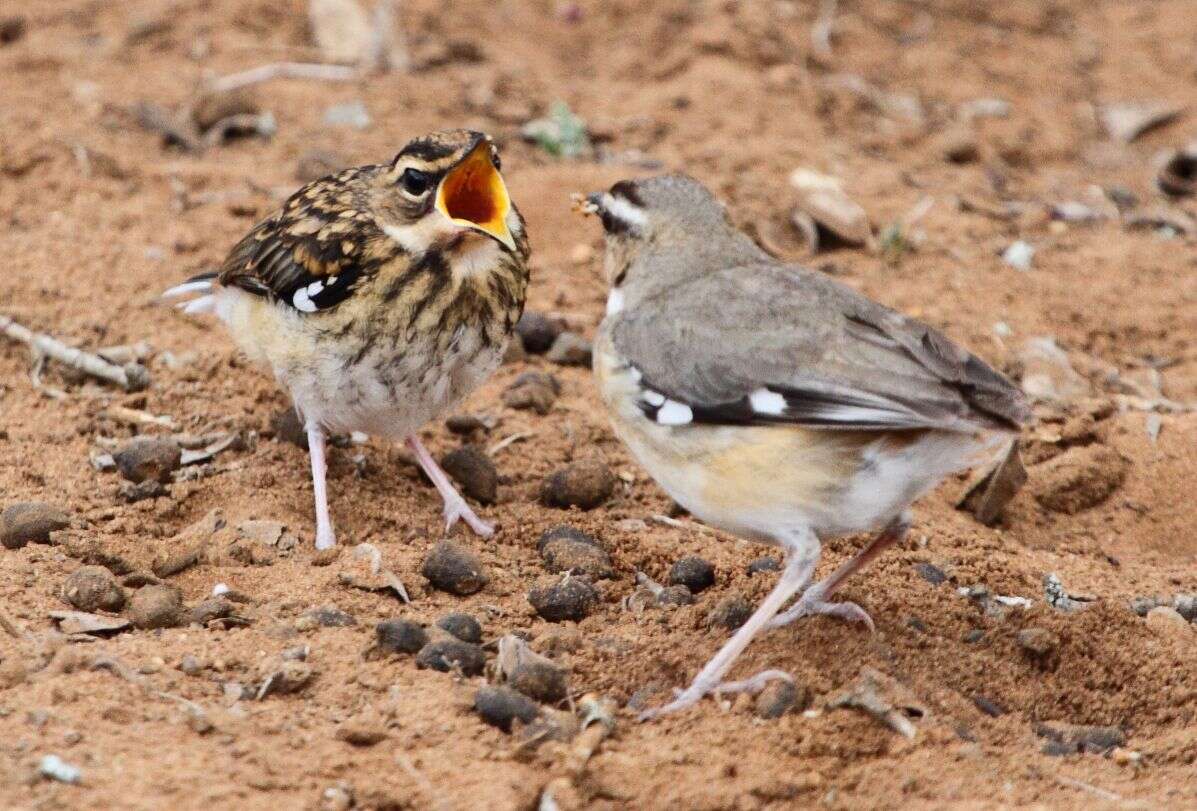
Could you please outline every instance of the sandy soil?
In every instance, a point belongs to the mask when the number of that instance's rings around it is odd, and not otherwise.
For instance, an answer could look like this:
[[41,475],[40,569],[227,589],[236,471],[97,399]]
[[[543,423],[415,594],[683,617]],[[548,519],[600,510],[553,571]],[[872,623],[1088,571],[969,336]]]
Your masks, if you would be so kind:
[[[1197,401],[1197,273],[1193,237],[1128,228],[1117,215],[1092,224],[1053,222],[1046,207],[1073,199],[1113,211],[1101,188],[1130,191],[1142,206],[1197,207],[1165,200],[1153,189],[1155,155],[1190,139],[1197,105],[1197,20],[1188,1],[840,2],[829,56],[811,50],[818,3],[661,2],[401,2],[415,70],[344,84],[281,80],[257,87],[257,102],[277,120],[277,134],[186,154],[137,125],[136,103],[184,104],[203,80],[279,59],[313,59],[302,0],[134,0],[126,2],[8,0],[0,14],[25,17],[24,35],[0,47],[0,313],[89,349],[148,340],[153,386],[133,395],[47,366],[41,383],[67,393],[60,399],[35,390],[23,346],[0,341],[0,507],[36,500],[63,506],[76,523],[53,543],[0,551],[0,607],[18,635],[0,634],[0,806],[7,808],[338,808],[497,808],[533,808],[552,778],[559,808],[1060,808],[1197,806],[1197,637],[1192,626],[1134,614],[1132,597],[1197,592],[1197,415],[1147,412],[1123,395],[1158,367],[1167,399]],[[867,249],[836,249],[809,261],[884,302],[927,320],[1016,375],[1027,339],[1050,335],[1068,354],[1088,393],[1038,410],[1045,420],[1028,434],[1029,483],[994,529],[953,508],[964,482],[950,482],[918,506],[911,537],[844,590],[878,621],[875,635],[822,617],[769,634],[750,648],[735,673],[782,667],[809,693],[809,708],[764,721],[747,701],[712,701],[655,723],[636,724],[628,700],[658,702],[692,676],[727,636],[705,617],[729,595],[760,600],[776,575],[747,575],[746,565],[769,550],[694,526],[654,523],[671,505],[612,436],[585,368],[554,366],[539,356],[507,365],[460,410],[494,420],[483,446],[526,431],[530,435],[493,454],[501,479],[497,504],[479,508],[502,527],[487,543],[457,532],[489,569],[490,584],[469,598],[431,590],[419,565],[439,533],[437,497],[396,450],[376,441],[331,452],[332,511],[343,542],[373,544],[411,592],[412,604],[341,584],[351,556],[314,566],[311,491],[305,451],[274,438],[270,418],[287,404],[266,372],[246,366],[216,323],[179,314],[156,300],[157,291],[219,262],[232,243],[295,186],[298,160],[313,149],[334,150],[350,164],[387,160],[408,137],[451,124],[484,128],[501,140],[510,190],[527,218],[535,252],[529,309],[563,315],[574,330],[590,335],[603,310],[598,227],[569,213],[568,197],[644,171],[634,156],[701,177],[729,201],[736,219],[786,256],[805,256],[787,221],[795,199],[786,177],[800,165],[838,176],[880,230],[930,198],[934,204],[906,234],[918,244],[892,262]],[[376,621],[403,616],[430,624],[452,610],[476,614],[488,641],[517,630],[568,668],[571,694],[599,693],[619,703],[617,725],[579,775],[570,776],[569,744],[529,745],[480,721],[471,703],[485,680],[417,669],[412,657],[369,654]],[[300,539],[295,550],[212,554],[169,580],[193,606],[222,581],[250,599],[236,607],[247,627],[192,626],[129,631],[87,643],[56,636],[47,612],[66,609],[61,586],[85,559],[122,560],[138,571],[189,542],[180,533],[217,507],[229,521],[280,520]],[[104,414],[115,405],[171,417],[185,433],[236,431],[248,438],[193,480],[169,484],[166,495],[126,504],[118,474],[93,470],[88,454],[141,432]],[[589,531],[609,549],[617,577],[598,583],[601,604],[579,624],[538,619],[525,595],[545,572],[535,542],[560,523]],[[824,706],[868,667],[889,676],[923,709],[911,741],[864,713]],[[572,459],[601,458],[621,477],[612,499],[587,513],[538,505],[542,479]],[[519,138],[519,126],[560,98],[589,123],[606,159],[558,160]],[[672,562],[691,553],[715,564],[717,581],[688,607],[624,610],[637,570],[663,581]],[[1127,144],[1111,140],[1094,120],[1098,104],[1152,99],[1188,108],[1188,114]],[[1120,727],[1126,740],[1112,752],[1053,755],[1035,728],[1045,722]],[[242,701],[235,686],[259,681],[284,650],[307,646],[312,680],[296,692]],[[501,392],[527,370],[553,371],[564,390],[547,416],[503,406]],[[842,87],[847,74],[918,101],[919,120]],[[1045,604],[1042,578],[1050,572],[1096,604],[1068,613]],[[956,590],[978,584],[1034,603],[990,612]],[[325,124],[326,108],[360,99],[372,121],[362,130]],[[985,97],[1008,101],[1008,116],[979,118],[961,135],[962,106]],[[38,777],[48,753],[82,769],[77,786]],[[312,627],[307,611],[331,604],[356,618],[351,627]],[[1030,271],[1012,269],[998,254],[1017,238],[1037,248]],[[437,454],[462,442],[438,423],[424,433]],[[831,543],[820,571],[837,564],[864,540]],[[385,736],[371,746],[344,741],[354,724]],[[1018,636],[1029,628],[1048,645],[1037,659]],[[948,575],[939,586],[919,575],[926,562]]]

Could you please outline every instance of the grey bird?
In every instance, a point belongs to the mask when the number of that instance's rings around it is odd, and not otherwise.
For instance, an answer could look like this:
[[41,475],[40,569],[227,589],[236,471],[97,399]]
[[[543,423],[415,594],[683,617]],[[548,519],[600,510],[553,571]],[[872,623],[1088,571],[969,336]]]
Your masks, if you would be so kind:
[[[579,201],[582,210],[600,216],[605,232],[605,272],[610,288],[606,314],[595,341],[594,373],[617,434],[663,489],[699,520],[745,538],[782,547],[786,562],[777,584],[755,612],[672,703],[645,714],[649,717],[691,706],[711,691],[758,690],[768,679],[788,676],[774,669],[737,683],[723,681],[738,656],[758,633],[808,615],[829,614],[874,625],[859,605],[829,599],[848,577],[904,537],[910,524],[908,507],[947,476],[1004,452],[1032,416],[1021,391],[1009,380],[929,326],[895,312],[820,273],[776,261],[730,223],[723,205],[699,182],[681,175],[622,182]],[[878,532],[859,554],[808,588],[824,540],[868,530]]]

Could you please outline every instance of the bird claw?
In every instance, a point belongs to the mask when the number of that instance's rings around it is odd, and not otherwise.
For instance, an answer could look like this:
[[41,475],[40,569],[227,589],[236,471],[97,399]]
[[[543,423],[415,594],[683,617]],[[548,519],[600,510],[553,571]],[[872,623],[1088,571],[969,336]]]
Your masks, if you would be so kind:
[[459,495],[457,499],[445,499],[444,510],[445,530],[447,534],[458,520],[464,520],[476,535],[485,538],[491,537],[494,533],[494,527],[480,518]]
[[816,599],[808,599],[806,594],[802,596],[796,605],[772,619],[767,627],[771,629],[782,627],[802,617],[817,615],[835,616],[849,622],[861,622],[867,627],[870,633],[875,632],[875,626],[871,616],[857,604],[849,601],[833,602]]
[[775,669],[767,669],[747,679],[735,681],[723,681],[708,687],[699,678],[689,687],[684,690],[674,689],[674,700],[663,706],[642,712],[637,718],[641,721],[647,721],[677,711],[691,707],[708,694],[726,694],[743,692],[756,696],[770,681],[783,680],[793,683],[793,679],[788,673]]
[[330,528],[326,531],[322,528],[318,528],[316,536],[315,545],[316,551],[330,549],[336,546],[336,540],[334,532]]

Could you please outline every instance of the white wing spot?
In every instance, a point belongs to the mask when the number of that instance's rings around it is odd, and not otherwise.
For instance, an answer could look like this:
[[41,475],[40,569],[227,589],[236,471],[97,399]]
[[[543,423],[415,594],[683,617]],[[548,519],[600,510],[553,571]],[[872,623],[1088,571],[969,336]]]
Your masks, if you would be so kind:
[[613,288],[610,292],[606,304],[606,315],[612,315],[618,313],[623,309],[624,303],[624,296],[621,290]]
[[784,413],[786,406],[786,402],[783,395],[765,388],[761,388],[752,392],[749,397],[750,405],[753,411],[757,413],[777,416]]
[[672,400],[667,400],[664,405],[659,408],[656,419],[659,424],[675,426],[688,424],[693,420],[693,411],[688,405]]
[[330,287],[336,284],[338,276],[329,276],[326,283]]
[[317,296],[324,288],[324,283],[321,281],[315,281],[307,286],[307,293],[309,297]]
[[666,401],[666,398],[658,392],[650,390],[646,390],[642,393],[641,397],[645,402],[654,407],[660,407],[664,405]]
[[316,312],[317,306],[312,302],[307,287],[299,289],[294,293],[292,303],[297,310],[308,313]]

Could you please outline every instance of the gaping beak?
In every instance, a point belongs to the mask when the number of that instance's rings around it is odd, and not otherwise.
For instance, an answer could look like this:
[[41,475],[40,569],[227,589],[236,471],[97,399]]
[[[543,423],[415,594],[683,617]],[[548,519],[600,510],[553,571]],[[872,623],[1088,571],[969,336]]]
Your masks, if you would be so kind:
[[576,192],[571,195],[572,210],[576,213],[584,215],[600,215],[603,192],[595,192],[588,194],[584,194]]
[[488,142],[481,141],[472,151],[446,174],[437,191],[435,207],[456,224],[477,229],[497,239],[509,249],[515,252],[516,246],[507,224],[507,217],[511,210],[511,202],[502,177],[492,161]]

